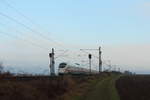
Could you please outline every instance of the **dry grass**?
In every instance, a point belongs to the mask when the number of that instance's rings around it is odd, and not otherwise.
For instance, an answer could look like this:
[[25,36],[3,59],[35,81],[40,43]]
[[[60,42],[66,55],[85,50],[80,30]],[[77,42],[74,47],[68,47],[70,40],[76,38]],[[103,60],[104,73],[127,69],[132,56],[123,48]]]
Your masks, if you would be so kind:
[[117,83],[116,86],[120,95],[121,99],[122,100],[150,100],[150,92],[149,94],[150,87],[150,75],[134,75],[132,76],[125,76],[121,77],[118,81],[117,79]]
[[[18,75],[17,77],[15,75],[15,80],[13,80],[13,75],[9,73],[5,73],[0,75],[0,100],[70,100],[74,97],[79,97],[87,92],[91,84],[92,83],[93,83],[99,78],[101,78],[106,76],[108,76],[104,74],[99,76],[98,75],[88,76],[75,76],[77,77],[67,75],[62,77],[57,77],[53,78],[43,79],[40,78],[35,80],[34,77],[38,77],[36,76],[30,76],[33,77],[33,80],[23,80],[25,81],[20,80]],[[10,79],[10,80],[5,78],[9,77]],[[18,77],[17,81],[16,79]]]
[[[62,96],[65,93],[74,87],[75,83],[75,81],[69,77],[68,76],[64,77],[60,77],[55,79],[39,80],[38,79],[34,80],[35,79],[28,81],[19,81],[19,78],[17,81],[9,80],[4,80],[4,78],[8,77],[8,76],[3,74],[4,75],[0,75],[0,100],[56,100]],[[9,76],[10,77],[14,78],[13,77],[13,76]]]

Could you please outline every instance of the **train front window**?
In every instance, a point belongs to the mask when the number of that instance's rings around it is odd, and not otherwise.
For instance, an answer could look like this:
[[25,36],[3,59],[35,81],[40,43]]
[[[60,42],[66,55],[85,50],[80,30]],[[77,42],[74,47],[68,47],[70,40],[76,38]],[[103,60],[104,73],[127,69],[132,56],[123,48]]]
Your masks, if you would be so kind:
[[61,63],[59,66],[59,68],[63,68],[68,64],[64,63]]

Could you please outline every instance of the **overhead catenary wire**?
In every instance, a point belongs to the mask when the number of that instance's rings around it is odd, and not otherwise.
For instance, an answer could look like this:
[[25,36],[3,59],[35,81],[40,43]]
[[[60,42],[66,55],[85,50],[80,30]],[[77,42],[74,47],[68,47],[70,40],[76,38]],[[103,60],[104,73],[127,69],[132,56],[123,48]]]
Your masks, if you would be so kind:
[[[63,46],[59,43],[48,37],[43,35],[42,33],[36,30],[31,28],[23,23],[19,21],[14,18],[0,12],[0,16],[1,15],[8,18],[9,19],[20,25],[29,30],[37,35],[38,35],[44,39],[50,41],[52,41],[61,47],[64,48],[64,46]],[[32,24],[36,26],[40,26],[36,24],[38,23],[36,23],[24,14],[15,7],[11,5],[11,3],[6,0],[3,0],[6,5],[10,8],[15,10],[16,12],[27,20]],[[63,56],[62,54],[61,56]],[[69,56],[68,58],[70,58]]]
[[[5,14],[0,12],[0,15],[6,17],[11,20],[20,25],[33,32],[34,34],[35,32],[37,36],[37,34],[40,36],[45,39],[49,41],[50,40],[54,42],[61,47],[64,48],[64,46],[59,43],[48,37],[43,35],[44,34],[40,34],[42,33],[38,31],[33,29],[28,26],[17,20],[12,17],[9,16]],[[11,3],[5,0],[3,0],[4,2],[3,3],[10,8],[15,10],[16,12],[27,20],[32,24],[36,26],[40,26],[36,24],[38,23],[36,23],[24,14],[15,7],[10,4]],[[70,58],[69,56],[68,58]]]
[[69,50],[65,50],[65,51],[56,57],[54,58],[56,59],[60,57],[65,56],[65,53],[69,52],[67,51]]
[[[43,49],[48,50],[50,48],[43,47],[45,46],[38,44],[36,41],[36,43],[30,40],[25,39],[21,37],[19,37],[16,35],[11,34],[14,32],[8,33],[9,32],[4,32],[0,31],[1,33],[0,34],[3,35],[7,35],[9,37],[15,38],[23,41],[26,42],[31,45],[42,48]],[[14,28],[12,29],[18,33],[21,33],[22,35],[22,32],[17,30],[17,29]],[[0,26],[1,25],[6,27],[7,25],[3,23],[0,22]]]
[[[112,66],[109,62],[108,64],[105,60],[101,61],[103,62],[103,65],[105,65],[111,68]],[[80,51],[81,51],[86,54],[90,54],[90,52],[80,49]],[[93,56],[97,59],[98,59],[100,58],[95,55],[93,53],[92,56]]]
[[[84,50],[79,50],[86,54],[90,54],[91,53]],[[92,53],[92,57],[93,56],[98,59],[100,58]],[[107,65],[110,65],[106,63],[104,59],[103,62],[103,63]]]
[[[84,52],[83,53],[89,54],[91,53],[84,50],[79,49],[81,50],[80,51]],[[98,59],[100,58],[95,55],[93,53],[92,56],[96,57]]]
[[42,47],[42,46],[32,42],[25,39],[23,39],[14,35],[4,32],[0,31],[1,36],[2,35],[5,35],[12,38],[19,39],[23,41],[24,41],[24,42],[37,47],[45,50],[48,50],[48,48]]
[[[56,44],[63,48],[65,47],[60,43],[57,42],[51,38],[44,35],[40,32],[32,28],[25,24],[20,21],[17,20],[11,16],[9,16],[1,12],[0,11],[0,15],[7,18],[8,19],[20,25],[29,30],[33,33],[41,37],[45,40],[50,41],[52,41]],[[20,15],[26,19],[31,23],[36,26],[39,26],[37,24],[28,17],[22,13],[17,9],[10,4],[10,3],[5,0],[2,0],[7,2],[5,2],[7,6],[13,9]],[[46,50],[50,48],[46,48],[32,42],[28,40],[22,39],[20,39],[31,44],[32,45],[39,47]],[[57,58],[65,55],[63,55],[62,53],[62,55],[57,55],[59,56],[55,58]],[[72,58],[68,56],[69,57],[64,57],[67,58]],[[65,51],[64,53],[66,53]]]
[[52,39],[43,35],[43,34],[33,29],[26,25],[15,19],[14,18],[7,15],[1,12],[0,11],[0,15],[7,18],[7,19],[11,20],[20,25],[29,30],[33,33],[37,35],[38,35],[44,39],[48,41],[52,41],[58,45],[60,44],[57,43]]
[[[12,3],[7,1],[7,0],[2,0],[4,4],[8,7],[12,9],[14,9],[14,11],[15,11],[29,22],[33,25],[36,26],[38,26],[39,28],[40,25],[36,23],[36,22],[32,20],[27,16],[24,14],[19,10],[11,4]],[[62,43],[58,42],[55,40],[49,37],[45,36],[42,34],[40,32],[40,35],[38,31],[38,34],[44,38],[48,39],[46,40],[51,40],[58,45],[63,48],[65,47],[62,45]],[[50,34],[52,33],[49,32],[45,32]],[[29,28],[29,27],[28,26],[28,28]],[[41,30],[41,27],[40,28]],[[33,31],[33,30],[32,29],[32,31]]]
[[[44,46],[39,44],[39,43],[36,42],[36,43],[28,39],[25,39],[21,37],[19,37],[15,35],[10,34],[5,32],[5,34],[10,35],[16,38],[24,41],[25,42],[27,42],[33,44],[34,46],[38,46],[46,49],[47,48],[47,50],[50,49],[48,48]],[[18,29],[13,28],[14,31],[20,34],[24,34],[22,32],[17,30]],[[6,24],[0,22],[0,25],[7,26]],[[2,33],[4,33],[3,31]],[[12,32],[11,31],[11,33],[12,33]]]
[[[44,47],[40,45],[31,41],[19,37],[11,34],[9,33],[6,33],[6,32],[0,32],[1,35],[7,35],[8,37],[11,37],[16,39],[19,39],[29,44],[40,48],[46,50],[46,51],[49,50],[49,48]],[[64,61],[64,60],[60,60],[63,59],[63,54],[62,55],[59,55],[57,56],[58,59],[58,57],[61,58],[61,59],[58,60]],[[18,30],[15,30],[15,31],[20,32]],[[65,57],[65,58],[69,58],[69,57]],[[3,25],[6,25],[2,23]],[[64,53],[66,53],[66,51]],[[68,51],[68,50],[67,51]]]
[[27,16],[24,14],[19,10],[15,7],[13,6],[12,5],[10,1],[10,0],[9,1],[9,2],[6,0],[1,0],[3,1],[3,5],[4,4],[8,7],[15,10],[17,13],[26,19],[31,23],[35,25],[37,25],[37,23],[36,23]]
[[[0,16],[1,15],[8,18],[9,19],[23,26],[29,30],[35,33],[37,32],[34,30],[22,23],[13,18],[6,15],[0,12]],[[36,45],[38,44],[31,43],[31,44]],[[41,33],[40,35],[42,35]],[[26,41],[25,39],[24,41]],[[69,58],[68,56],[67,58]],[[7,33],[7,35],[8,35],[8,34]],[[66,58],[66,57],[65,56],[65,58]]]

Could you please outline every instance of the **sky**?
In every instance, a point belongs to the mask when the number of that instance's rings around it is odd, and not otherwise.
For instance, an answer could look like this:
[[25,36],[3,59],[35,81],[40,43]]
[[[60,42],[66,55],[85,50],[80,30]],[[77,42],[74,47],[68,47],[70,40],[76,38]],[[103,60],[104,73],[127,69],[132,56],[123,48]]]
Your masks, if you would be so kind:
[[[112,65],[118,65],[123,70],[130,70],[137,73],[150,73],[150,52],[150,28],[149,30],[150,23],[150,0],[126,0],[122,1],[118,0],[37,0],[1,0],[0,3],[0,60],[7,66],[6,68],[13,70],[20,70],[26,72],[44,72],[48,70],[48,66],[49,62],[48,55],[52,47],[56,48],[56,55],[59,55],[63,53],[63,50],[70,50],[66,53],[70,58],[66,57],[58,58],[57,62],[65,61],[69,61],[70,63],[79,62],[79,59],[85,59],[86,59],[86,55],[81,52],[79,48],[98,48],[98,46],[102,46],[102,51],[103,53],[102,58],[107,62],[111,60]],[[97,64],[96,58],[93,63]],[[98,53],[92,51],[95,55]],[[77,55],[82,55],[81,58]]]

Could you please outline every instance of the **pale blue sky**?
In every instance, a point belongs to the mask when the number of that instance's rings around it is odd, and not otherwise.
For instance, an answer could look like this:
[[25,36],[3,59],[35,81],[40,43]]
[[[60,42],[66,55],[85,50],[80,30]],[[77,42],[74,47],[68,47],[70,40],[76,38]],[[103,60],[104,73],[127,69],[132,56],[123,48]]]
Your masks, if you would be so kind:
[[[150,42],[150,27],[149,29],[150,23],[150,0],[1,0],[0,3],[0,13],[3,13],[14,18],[20,22],[34,29],[42,32],[42,34],[47,35],[47,37],[53,38],[55,40],[60,42],[65,45],[74,45],[78,46],[85,45],[96,46],[100,44],[105,45],[132,45],[132,44],[136,45],[140,44],[149,46]],[[10,20],[0,15],[0,31],[6,32],[11,35],[15,35],[20,36],[23,38],[31,37],[29,39],[33,41],[33,42],[37,42],[41,45],[47,47],[48,43],[45,41],[40,39],[40,37],[25,28]],[[0,35],[1,45],[9,45],[11,44],[17,47],[14,49],[10,48],[16,52],[18,52],[19,46],[12,42],[15,39],[11,37],[7,37]],[[41,26],[37,28],[34,28],[35,26],[27,20],[18,14],[14,9],[10,8],[6,5],[5,1],[9,3],[17,9],[22,13],[27,16],[33,21]],[[23,32],[22,34],[14,31],[13,29]],[[6,48],[4,50],[0,50],[3,54]],[[51,34],[46,33],[48,30]],[[30,52],[33,52],[32,47]],[[5,55],[1,58],[3,59]],[[18,40],[16,39],[15,43]],[[42,30],[47,30],[45,31]],[[20,58],[15,58],[18,59]]]
[[[18,0],[7,0],[14,6],[31,19],[47,29],[50,32],[52,32],[52,36],[58,39],[59,40],[63,38],[64,43],[65,42],[80,43],[86,44],[84,43],[89,43],[93,44],[99,42],[108,43],[106,44],[119,43],[145,43],[150,42],[149,38],[150,36],[149,32],[150,32],[149,28],[150,24],[150,15],[149,13],[150,7],[147,7],[146,4],[150,6],[150,4],[148,0],[127,0],[123,1],[117,0],[54,0]],[[6,0],[2,0],[0,4],[1,8],[0,7],[0,11],[10,16],[14,17],[24,23],[28,22],[21,17],[23,16],[20,16],[13,10],[9,8],[5,5],[2,2]],[[6,22],[1,20],[1,21],[5,23]],[[144,13],[148,13],[148,15],[146,14]],[[32,25],[29,26],[33,27]],[[67,41],[66,39],[67,36]]]

